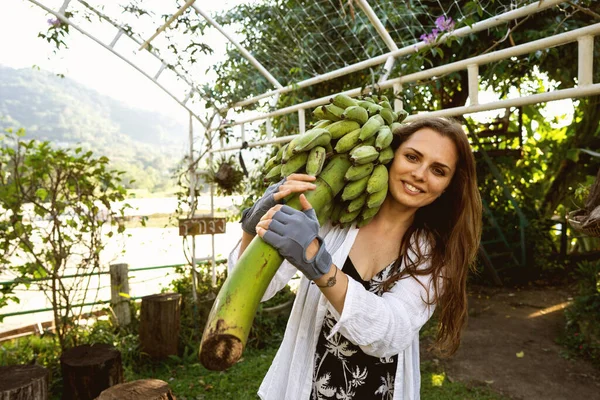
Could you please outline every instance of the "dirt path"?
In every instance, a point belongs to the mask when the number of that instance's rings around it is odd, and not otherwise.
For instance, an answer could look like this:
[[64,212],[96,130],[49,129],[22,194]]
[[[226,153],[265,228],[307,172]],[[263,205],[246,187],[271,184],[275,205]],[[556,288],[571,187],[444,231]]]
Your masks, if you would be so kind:
[[[481,288],[470,288],[469,303],[469,322],[459,350],[450,360],[443,361],[447,375],[451,379],[482,385],[488,385],[496,391],[515,399],[565,400],[578,399],[588,400],[600,399],[600,371],[587,362],[570,360],[562,356],[564,349],[556,343],[556,339],[562,332],[565,321],[562,309],[569,298],[569,294],[564,290],[557,288],[532,289],[524,290]],[[425,352],[424,358],[432,357]],[[516,355],[522,352],[522,358]]]

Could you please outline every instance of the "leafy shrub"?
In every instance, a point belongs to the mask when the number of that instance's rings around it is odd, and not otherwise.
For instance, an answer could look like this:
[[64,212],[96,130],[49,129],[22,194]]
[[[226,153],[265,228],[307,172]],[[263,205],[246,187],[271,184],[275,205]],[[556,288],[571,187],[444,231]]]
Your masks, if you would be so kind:
[[562,344],[566,346],[572,354],[578,355],[590,360],[597,365],[600,365],[600,261],[588,261],[579,263],[576,269],[576,273],[578,280],[578,293],[573,302],[565,311],[567,321],[565,335],[561,340]]

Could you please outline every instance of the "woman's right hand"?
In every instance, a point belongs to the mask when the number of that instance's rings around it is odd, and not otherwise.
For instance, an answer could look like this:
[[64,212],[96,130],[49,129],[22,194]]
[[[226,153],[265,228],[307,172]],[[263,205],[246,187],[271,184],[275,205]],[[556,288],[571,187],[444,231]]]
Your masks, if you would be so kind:
[[256,235],[256,226],[262,217],[269,209],[277,204],[281,203],[281,200],[293,193],[302,193],[308,190],[314,190],[316,187],[313,182],[317,179],[313,176],[302,174],[292,174],[276,183],[269,186],[263,195],[252,207],[248,208],[243,211],[241,220],[242,228],[245,232],[251,235]]

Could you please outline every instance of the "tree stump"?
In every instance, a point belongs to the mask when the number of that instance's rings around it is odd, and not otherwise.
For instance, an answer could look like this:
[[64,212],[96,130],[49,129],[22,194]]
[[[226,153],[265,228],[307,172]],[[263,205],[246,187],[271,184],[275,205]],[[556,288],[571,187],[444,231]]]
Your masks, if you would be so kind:
[[96,399],[101,392],[110,387],[123,382],[123,372],[121,358],[121,354],[116,348],[111,345],[105,344],[97,344],[93,345],[83,345],[75,347],[63,353],[60,359],[63,378],[63,400],[91,400]]
[[177,293],[162,293],[143,297],[142,301],[140,319],[140,341],[142,351],[146,353],[153,358],[159,359],[178,354],[178,344],[180,324],[180,313],[181,295]]
[[143,379],[117,385],[103,391],[100,395],[97,400],[175,400],[176,398],[171,391],[167,383],[161,380],[155,379]]
[[49,373],[47,369],[38,365],[14,365],[10,366],[4,366],[0,367],[0,400],[48,400],[48,385]]

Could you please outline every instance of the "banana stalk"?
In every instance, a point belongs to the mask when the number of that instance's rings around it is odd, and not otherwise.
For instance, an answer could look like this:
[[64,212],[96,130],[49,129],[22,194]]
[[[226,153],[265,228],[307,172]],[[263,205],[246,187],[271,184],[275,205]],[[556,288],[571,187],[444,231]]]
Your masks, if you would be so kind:
[[[230,273],[216,298],[208,318],[200,345],[199,355],[200,361],[207,369],[221,371],[230,367],[238,361],[242,354],[260,301],[269,284],[283,260],[277,250],[256,236],[248,246],[238,261],[235,269]],[[331,158],[316,180],[316,189],[305,193],[307,198],[314,208],[317,215],[330,204],[345,185],[344,176],[351,164],[347,155],[337,155]],[[301,208],[299,200],[297,196],[289,200],[286,204],[297,209]]]

